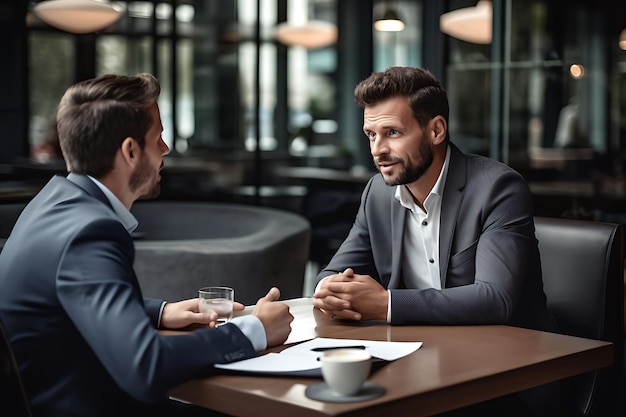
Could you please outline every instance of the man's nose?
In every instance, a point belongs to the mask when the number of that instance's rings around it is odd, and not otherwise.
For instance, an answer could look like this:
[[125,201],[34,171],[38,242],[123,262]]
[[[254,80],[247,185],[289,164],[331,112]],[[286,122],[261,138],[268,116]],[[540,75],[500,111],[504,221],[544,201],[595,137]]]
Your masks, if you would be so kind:
[[370,151],[373,157],[374,156],[378,156],[382,154],[384,154],[388,152],[386,141],[380,139],[380,138],[376,137],[375,139],[370,141]]
[[166,142],[162,139],[161,140],[161,144],[163,151],[163,156],[168,155],[170,153],[170,149]]

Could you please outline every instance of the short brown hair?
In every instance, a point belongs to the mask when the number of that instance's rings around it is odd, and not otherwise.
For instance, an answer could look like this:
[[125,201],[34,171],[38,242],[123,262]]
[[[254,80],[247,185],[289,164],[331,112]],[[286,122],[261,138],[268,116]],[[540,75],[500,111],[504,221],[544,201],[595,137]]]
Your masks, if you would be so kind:
[[67,90],[60,101],[57,112],[57,127],[61,149],[69,171],[91,175],[97,178],[105,175],[112,169],[115,156],[124,139],[128,137],[134,138],[142,149],[145,143],[145,135],[153,122],[148,108],[156,102],[160,93],[160,84],[154,76],[144,73],[134,76],[126,76],[109,74],[77,83]]
[[358,84],[354,91],[355,100],[360,107],[364,108],[393,97],[407,97],[410,106],[416,121],[423,127],[433,118],[439,115],[443,116],[447,123],[449,114],[449,106],[446,92],[432,73],[422,68],[406,67],[391,67],[382,72],[375,72]]

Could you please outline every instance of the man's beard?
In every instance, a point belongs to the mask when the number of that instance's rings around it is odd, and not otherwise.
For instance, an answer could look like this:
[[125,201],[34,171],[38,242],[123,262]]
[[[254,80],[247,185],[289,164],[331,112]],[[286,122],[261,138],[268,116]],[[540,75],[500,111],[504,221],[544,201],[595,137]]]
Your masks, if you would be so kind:
[[139,195],[138,200],[143,200],[156,198],[160,193],[160,184],[158,180],[155,180],[151,166],[144,160],[138,167],[136,171],[131,176],[129,186],[132,191],[145,190]]
[[403,167],[396,177],[388,177],[381,174],[385,183],[390,186],[402,185],[411,183],[420,179],[432,164],[434,157],[433,151],[429,143],[425,141],[422,141],[418,150],[419,154],[419,159],[417,163],[408,165],[408,167],[402,159],[396,159],[386,155],[373,159],[377,168],[380,163],[389,162],[396,162]]

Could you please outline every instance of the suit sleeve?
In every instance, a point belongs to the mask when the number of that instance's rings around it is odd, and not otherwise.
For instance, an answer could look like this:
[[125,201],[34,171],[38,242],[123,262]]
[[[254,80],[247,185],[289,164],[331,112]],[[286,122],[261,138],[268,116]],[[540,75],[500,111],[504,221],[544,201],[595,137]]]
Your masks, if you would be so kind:
[[348,235],[332,258],[328,265],[321,270],[315,282],[315,286],[325,277],[343,271],[348,267],[352,268],[362,274],[367,274],[379,280],[378,273],[375,267],[366,212],[367,199],[372,189],[373,178],[371,178],[365,187],[361,197],[361,202],[353,225]]
[[149,317],[153,326],[156,328],[159,328],[162,311],[166,300],[155,299],[151,298],[144,298],[144,306],[146,313]]
[[138,400],[148,402],[160,400],[169,389],[208,370],[216,363],[225,363],[254,356],[255,352],[251,343],[235,325],[228,324],[215,329],[203,329],[183,335],[171,336],[159,335],[153,321],[156,303],[142,299],[132,268],[134,255],[133,242],[119,222],[112,219],[94,221],[84,226],[71,240],[64,252],[57,275],[57,294],[65,311],[103,366],[121,388]]

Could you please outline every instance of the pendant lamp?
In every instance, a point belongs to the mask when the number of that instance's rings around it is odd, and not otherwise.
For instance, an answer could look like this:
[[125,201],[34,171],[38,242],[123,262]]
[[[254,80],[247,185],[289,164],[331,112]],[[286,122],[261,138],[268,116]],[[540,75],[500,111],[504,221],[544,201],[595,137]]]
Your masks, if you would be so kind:
[[314,20],[310,20],[301,24],[292,24],[288,22],[281,23],[276,26],[275,35],[277,40],[286,45],[291,46],[300,46],[309,49],[319,49],[334,44],[337,40],[338,33],[336,25],[328,22]]
[[381,18],[375,21],[374,28],[379,31],[390,32],[398,32],[404,30],[404,22],[400,18],[396,10],[390,5],[386,4],[383,14]]
[[492,3],[490,0],[479,0],[475,6],[460,9],[445,13],[440,18],[440,30],[450,36],[468,42],[479,44],[490,44],[492,39],[492,22],[493,18]]
[[39,3],[34,6],[33,11],[37,17],[46,23],[52,26],[70,33],[79,34],[84,34],[99,31],[109,26],[118,20],[121,14],[117,9],[107,2],[95,0],[47,0]]

